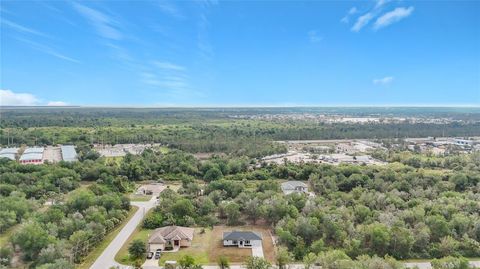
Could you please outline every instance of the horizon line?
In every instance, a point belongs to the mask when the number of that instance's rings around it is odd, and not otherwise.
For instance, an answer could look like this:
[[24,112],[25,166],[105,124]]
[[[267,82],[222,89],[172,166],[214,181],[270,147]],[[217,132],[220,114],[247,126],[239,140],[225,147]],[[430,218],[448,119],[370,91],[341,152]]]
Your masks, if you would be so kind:
[[347,104],[325,105],[301,105],[297,104],[273,105],[226,105],[211,104],[207,105],[71,105],[59,106],[37,105],[0,105],[0,108],[337,108],[409,108],[480,108],[480,105],[468,104],[431,104],[389,104],[379,105],[367,104],[363,105]]

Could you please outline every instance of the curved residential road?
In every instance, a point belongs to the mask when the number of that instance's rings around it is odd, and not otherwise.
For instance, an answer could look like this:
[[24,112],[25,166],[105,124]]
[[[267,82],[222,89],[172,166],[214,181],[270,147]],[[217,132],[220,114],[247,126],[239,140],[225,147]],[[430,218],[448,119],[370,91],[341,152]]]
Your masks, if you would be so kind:
[[138,209],[132,218],[128,222],[114,239],[102,253],[97,259],[90,269],[108,269],[113,266],[116,268],[132,268],[129,266],[121,265],[115,261],[114,257],[137,227],[142,220],[146,213],[151,209],[157,205],[157,195],[153,195],[151,200],[144,202],[131,202],[131,205],[139,207]]

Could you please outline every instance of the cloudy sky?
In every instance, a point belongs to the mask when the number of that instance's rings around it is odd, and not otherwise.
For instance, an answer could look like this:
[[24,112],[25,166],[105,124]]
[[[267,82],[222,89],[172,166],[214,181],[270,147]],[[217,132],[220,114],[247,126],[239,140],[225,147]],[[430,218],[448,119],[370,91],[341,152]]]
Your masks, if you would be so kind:
[[381,0],[377,1],[104,1],[0,1],[1,29],[0,105],[136,105],[143,106],[202,105],[480,105],[480,1],[406,1]]

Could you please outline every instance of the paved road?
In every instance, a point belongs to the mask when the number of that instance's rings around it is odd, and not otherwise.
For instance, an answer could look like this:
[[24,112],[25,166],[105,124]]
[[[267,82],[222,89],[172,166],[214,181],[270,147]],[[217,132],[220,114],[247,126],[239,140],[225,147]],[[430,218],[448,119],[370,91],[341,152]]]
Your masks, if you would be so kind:
[[[412,268],[416,266],[421,269],[430,269],[432,268],[430,263],[428,262],[419,262],[417,263],[405,263],[406,267],[408,268]],[[287,269],[302,269],[304,268],[302,264],[290,264]],[[215,265],[207,265],[202,267],[204,268],[202,269],[219,269],[219,267]],[[470,264],[476,267],[473,268],[480,268],[480,261],[471,261]],[[232,265],[231,264],[230,269],[245,269],[245,267],[241,265]],[[144,267],[144,269],[161,269],[161,267],[157,266],[151,266],[147,267]]]
[[114,239],[97,259],[90,269],[108,269],[113,266],[117,268],[131,268],[131,267],[123,265],[118,264],[114,259],[116,254],[134,231],[143,218],[146,213],[158,203],[155,194],[150,201],[144,202],[131,202],[131,204],[139,208],[132,218],[128,222]]

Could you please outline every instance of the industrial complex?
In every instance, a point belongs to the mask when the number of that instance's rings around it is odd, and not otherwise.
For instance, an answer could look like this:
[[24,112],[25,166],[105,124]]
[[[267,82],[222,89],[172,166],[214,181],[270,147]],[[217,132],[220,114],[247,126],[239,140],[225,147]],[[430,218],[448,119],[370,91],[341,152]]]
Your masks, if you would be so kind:
[[0,158],[7,158],[11,160],[18,160],[19,163],[24,164],[42,164],[46,162],[53,163],[61,161],[71,162],[77,160],[77,154],[74,146],[70,145],[60,145],[62,146],[35,147],[13,148],[6,148],[0,149]]

